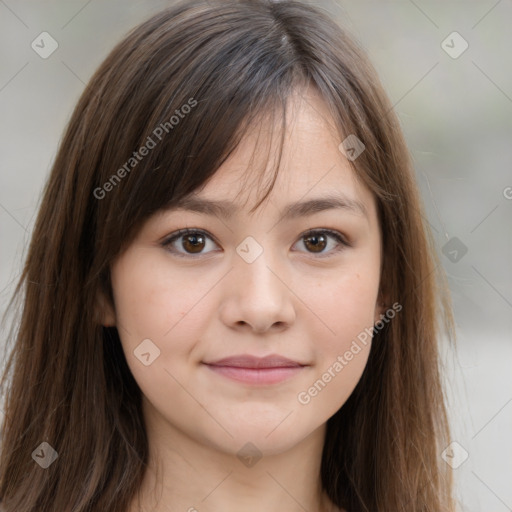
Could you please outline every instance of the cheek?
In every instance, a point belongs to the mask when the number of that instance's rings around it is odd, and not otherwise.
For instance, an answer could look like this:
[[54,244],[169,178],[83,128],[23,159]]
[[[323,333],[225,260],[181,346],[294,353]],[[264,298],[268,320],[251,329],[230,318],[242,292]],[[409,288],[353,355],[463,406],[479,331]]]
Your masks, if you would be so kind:
[[186,305],[192,302],[195,295],[180,280],[180,276],[173,272],[163,271],[165,267],[159,263],[158,258],[153,258],[141,248],[125,254],[112,269],[112,282],[118,327],[135,340],[150,338],[162,340],[185,315],[188,310]]
[[155,399],[159,397],[162,389],[180,396],[180,387],[165,370],[169,370],[174,374],[173,361],[187,354],[190,349],[186,340],[192,341],[194,337],[183,337],[180,332],[188,319],[187,304],[192,303],[195,296],[180,280],[179,276],[172,272],[164,272],[164,267],[144,249],[132,248],[119,259],[112,268],[111,275],[116,314],[116,322],[124,353],[131,372],[144,394]]
[[[146,380],[151,373],[154,380],[158,368],[165,368],[174,373],[187,370],[183,362],[189,359],[191,353],[200,337],[200,333],[215,308],[208,309],[207,293],[219,278],[189,279],[183,272],[173,271],[161,256],[144,249],[134,248],[117,261],[111,272],[116,310],[116,321],[121,341],[130,369],[141,385],[160,386],[161,382]],[[136,356],[149,352],[153,354],[148,358],[153,361],[147,368]],[[165,383],[169,378],[167,374],[163,374],[162,378]]]
[[309,295],[308,304],[313,312],[321,319],[318,339],[322,340],[321,346],[316,347],[327,354],[337,354],[348,349],[353,339],[366,329],[373,327],[376,301],[378,293],[379,281],[378,270],[364,268],[351,268],[349,272],[340,272],[339,277],[326,280],[314,288],[314,292]]
[[367,274],[356,272],[343,276],[322,286],[318,286],[314,295],[310,297],[312,306],[323,322],[316,322],[315,332],[310,332],[310,337],[315,340],[315,366],[306,385],[297,396],[299,403],[312,408],[307,410],[321,417],[329,418],[346,402],[359,381],[367,363],[371,345],[374,310],[378,287],[378,281]]
[[318,413],[330,417],[344,404],[355,388],[366,366],[371,346],[375,307],[379,285],[379,262],[373,258],[366,259],[363,257],[349,265],[334,278],[316,280],[317,284],[310,289],[314,292],[308,296],[308,305],[322,322],[314,322],[316,332],[310,332],[310,337],[315,340],[315,369],[308,381],[308,387],[302,390],[303,394],[298,397],[301,404],[311,402]]

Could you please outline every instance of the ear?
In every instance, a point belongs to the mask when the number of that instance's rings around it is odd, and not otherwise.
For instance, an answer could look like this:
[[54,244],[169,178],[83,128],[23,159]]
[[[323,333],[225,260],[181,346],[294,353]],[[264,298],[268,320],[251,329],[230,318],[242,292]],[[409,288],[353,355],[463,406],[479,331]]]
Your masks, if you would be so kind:
[[95,306],[95,311],[96,321],[100,324],[106,327],[111,327],[116,325],[116,318],[114,308],[110,302],[105,295],[103,291],[98,291],[97,298]]
[[379,321],[381,320],[381,315],[384,315],[385,311],[389,308],[389,299],[386,295],[379,292],[379,295],[377,299],[375,310],[374,320],[374,324]]

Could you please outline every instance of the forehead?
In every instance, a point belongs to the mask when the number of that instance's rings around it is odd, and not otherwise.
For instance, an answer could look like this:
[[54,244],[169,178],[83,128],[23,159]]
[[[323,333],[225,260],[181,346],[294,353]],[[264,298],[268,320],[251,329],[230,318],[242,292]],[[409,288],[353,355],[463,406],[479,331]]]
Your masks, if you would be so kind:
[[[369,215],[368,209],[364,203],[358,199],[353,199],[343,193],[331,193],[322,196],[296,201],[285,205],[281,205],[281,218],[283,221],[292,220],[299,217],[304,217],[318,212],[335,209],[344,211],[357,216],[364,217],[368,220]],[[230,220],[233,216],[242,214],[242,207],[238,204],[229,200],[211,198],[196,194],[196,195],[187,196],[178,203],[177,208],[185,210]]]
[[[333,118],[326,104],[315,89],[295,93],[288,99],[285,119],[280,115],[262,116],[250,127],[235,150],[210,179],[199,189],[180,201],[179,207],[227,218],[243,212],[242,203],[249,210],[265,187],[257,188],[252,184],[259,182],[269,185],[279,162],[275,186],[268,199],[282,210],[287,217],[299,216],[316,209],[339,208],[354,214],[368,217],[371,212],[374,200],[373,196],[358,178],[347,159],[338,148],[341,141]],[[278,158],[282,135],[284,135],[281,159]]]

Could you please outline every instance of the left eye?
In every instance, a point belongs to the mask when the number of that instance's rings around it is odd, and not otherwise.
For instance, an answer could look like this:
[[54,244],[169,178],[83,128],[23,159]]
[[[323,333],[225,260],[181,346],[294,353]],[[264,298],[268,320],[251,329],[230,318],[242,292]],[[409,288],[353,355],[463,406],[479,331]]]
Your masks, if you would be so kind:
[[[182,229],[172,234],[162,242],[162,246],[167,248],[170,252],[180,257],[187,257],[194,254],[205,254],[203,251],[206,245],[206,240],[210,240],[215,244],[214,240],[209,234],[202,230],[187,228],[189,229]],[[306,247],[312,248],[312,254],[321,254],[323,258],[325,252],[332,252],[337,253],[350,245],[341,234],[335,231],[324,229],[319,229],[315,230],[311,230],[301,235],[300,239]],[[330,251],[324,251],[328,244],[328,238],[336,240],[335,248]],[[180,252],[175,246],[175,242],[182,238],[181,247],[185,252]]]

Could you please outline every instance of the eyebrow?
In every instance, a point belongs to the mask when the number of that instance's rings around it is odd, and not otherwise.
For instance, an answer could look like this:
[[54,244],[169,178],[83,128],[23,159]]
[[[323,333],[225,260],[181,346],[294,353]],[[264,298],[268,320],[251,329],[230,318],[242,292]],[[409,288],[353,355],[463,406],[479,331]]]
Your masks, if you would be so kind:
[[[295,218],[308,216],[320,212],[333,209],[340,209],[356,215],[368,218],[368,213],[364,204],[358,200],[352,199],[343,195],[328,195],[324,197],[314,198],[305,201],[292,203],[285,206],[282,213],[281,220],[290,220]],[[176,208],[219,217],[225,219],[231,218],[233,214],[239,212],[239,207],[233,203],[223,200],[214,200],[190,196],[186,196],[179,201],[172,209]]]

